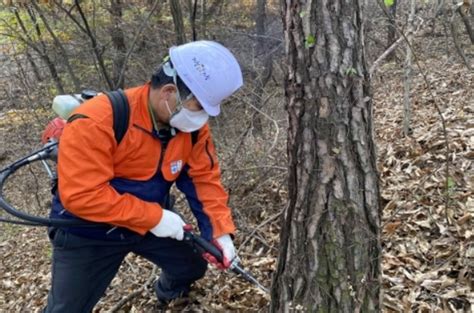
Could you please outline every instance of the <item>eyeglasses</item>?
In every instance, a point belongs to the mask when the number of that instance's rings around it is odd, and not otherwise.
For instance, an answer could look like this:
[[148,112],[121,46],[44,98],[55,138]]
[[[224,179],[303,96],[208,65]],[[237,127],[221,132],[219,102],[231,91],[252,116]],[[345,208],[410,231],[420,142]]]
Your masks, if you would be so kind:
[[193,98],[194,96],[191,92],[183,101],[179,91],[177,79],[177,71],[171,66],[171,62],[167,61],[163,64],[163,70],[165,74],[173,78],[173,81],[176,87],[176,95],[177,101],[176,110],[174,114],[178,112],[184,107],[183,103]]

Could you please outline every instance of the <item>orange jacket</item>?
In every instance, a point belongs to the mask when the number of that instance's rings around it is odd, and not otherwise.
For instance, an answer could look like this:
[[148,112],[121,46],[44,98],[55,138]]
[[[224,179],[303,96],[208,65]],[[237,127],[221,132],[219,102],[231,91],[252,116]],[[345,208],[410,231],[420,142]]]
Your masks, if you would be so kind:
[[58,186],[61,203],[67,211],[89,221],[106,223],[126,228],[143,235],[150,229],[159,223],[162,215],[162,208],[158,203],[145,201],[127,192],[118,192],[110,183],[115,177],[141,182],[156,176],[160,162],[161,180],[170,186],[173,181],[183,181],[178,187],[185,193],[202,232],[205,226],[209,237],[215,238],[225,234],[232,234],[235,230],[230,210],[227,205],[228,197],[220,182],[220,170],[218,165],[210,130],[207,124],[200,129],[197,141],[193,147],[190,133],[178,132],[169,142],[163,156],[161,141],[152,135],[153,126],[148,110],[148,99],[150,84],[125,90],[130,106],[130,116],[129,127],[120,145],[116,144],[113,128],[113,112],[108,98],[104,95],[98,96],[88,101],[75,110],[73,114],[82,114],[88,117],[77,119],[66,125],[60,140],[58,162]]

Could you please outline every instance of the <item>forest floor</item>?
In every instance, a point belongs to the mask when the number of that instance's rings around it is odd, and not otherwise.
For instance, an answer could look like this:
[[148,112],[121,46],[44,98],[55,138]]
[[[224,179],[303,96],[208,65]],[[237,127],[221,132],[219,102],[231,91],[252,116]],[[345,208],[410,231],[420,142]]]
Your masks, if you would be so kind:
[[[405,138],[402,134],[403,108],[403,92],[402,69],[392,63],[384,65],[373,82],[375,135],[377,147],[382,199],[384,204],[382,227],[382,273],[384,312],[472,312],[474,305],[473,279],[474,251],[474,110],[473,74],[462,65],[449,63],[446,58],[428,57],[422,62],[430,68],[428,78],[432,87],[428,89],[419,71],[415,70],[412,92],[411,134]],[[0,312],[40,312],[45,303],[50,282],[50,264],[51,250],[45,229],[1,224],[0,229]],[[233,275],[210,268],[205,278],[196,283],[187,311],[197,312],[232,311],[261,311],[269,305],[269,296]],[[94,312],[108,312],[124,298],[131,297],[117,312],[151,312],[156,299],[150,282],[159,275],[148,261],[133,255],[129,255]],[[278,214],[269,213],[264,210],[256,221],[245,226],[249,229],[259,229],[247,238],[241,233],[237,234],[236,245],[242,247],[239,253],[246,268],[250,270],[263,285],[270,286],[272,274],[276,266],[279,228]],[[28,117],[17,111],[0,112],[0,138],[16,138],[15,132],[24,132]],[[449,177],[446,181],[446,145],[440,117],[435,107],[435,102],[440,108],[446,124],[449,149]],[[11,159],[5,147],[0,153],[1,166]],[[260,195],[271,207],[275,194],[270,192]],[[23,194],[12,191],[9,195],[21,203]],[[30,130],[32,143],[39,133]],[[25,186],[23,191],[33,188],[32,181]],[[22,144],[13,139],[11,145]],[[49,197],[44,191],[41,196]],[[447,195],[450,201],[446,206]],[[12,123],[17,118],[20,122]]]
[[[403,112],[403,86],[400,81],[394,81],[385,77],[383,83],[375,84],[375,130],[378,149],[378,166],[381,179],[381,194],[384,201],[382,237],[383,247],[383,287],[385,311],[390,312],[471,312],[474,308],[474,287],[473,283],[474,255],[473,229],[474,209],[474,96],[473,88],[474,74],[459,64],[448,64],[445,58],[424,60],[424,64],[431,64],[429,78],[431,90],[427,88],[417,70],[411,95],[413,100],[411,125],[412,133],[406,137],[402,136]],[[439,106],[446,124],[449,150],[449,176],[446,180],[446,143],[440,117],[434,103]],[[384,68],[384,72],[403,77],[395,68]]]

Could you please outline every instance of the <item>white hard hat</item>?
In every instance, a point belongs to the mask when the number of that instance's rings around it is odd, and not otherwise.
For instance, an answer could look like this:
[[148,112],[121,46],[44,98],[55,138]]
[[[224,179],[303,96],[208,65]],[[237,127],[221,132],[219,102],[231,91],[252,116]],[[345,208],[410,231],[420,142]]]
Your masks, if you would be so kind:
[[170,48],[169,54],[174,67],[178,75],[185,84],[197,99],[208,114],[212,116],[217,116],[220,112],[220,103],[243,85],[242,73],[239,65],[233,54],[226,48],[220,44],[210,41],[197,41]]

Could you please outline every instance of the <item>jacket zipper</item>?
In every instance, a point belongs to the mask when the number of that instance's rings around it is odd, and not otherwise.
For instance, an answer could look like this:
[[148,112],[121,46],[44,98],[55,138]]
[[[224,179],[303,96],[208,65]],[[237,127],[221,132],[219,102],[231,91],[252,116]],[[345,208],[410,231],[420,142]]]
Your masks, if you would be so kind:
[[133,124],[133,126],[141,130],[150,135],[156,140],[159,142],[160,146],[160,157],[158,167],[158,171],[162,171],[161,169],[166,149],[164,146],[164,144],[162,142],[154,132],[151,132],[144,128],[136,124]]
[[208,146],[209,142],[207,139],[206,142],[205,149],[207,154],[209,158],[211,163],[211,168],[210,166],[211,170],[212,170],[214,166],[214,161],[209,151],[209,150]]
[[161,167],[162,169],[162,164],[164,157],[164,156],[166,149],[161,141],[158,138],[158,140],[160,144],[161,153],[160,154],[160,158],[158,166],[158,170],[161,172],[162,171]]

